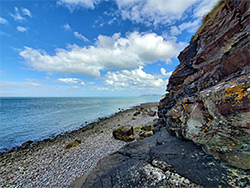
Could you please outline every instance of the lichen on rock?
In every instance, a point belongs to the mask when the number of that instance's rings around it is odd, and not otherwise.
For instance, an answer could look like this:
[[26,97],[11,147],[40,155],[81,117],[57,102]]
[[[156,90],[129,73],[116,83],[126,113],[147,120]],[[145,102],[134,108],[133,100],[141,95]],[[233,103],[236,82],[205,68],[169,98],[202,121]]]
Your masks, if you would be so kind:
[[205,18],[204,23],[192,40],[189,46],[181,52],[179,56],[180,64],[173,73],[170,78],[167,88],[168,94],[161,100],[158,113],[160,118],[164,121],[168,131],[173,135],[186,139],[191,140],[198,144],[202,145],[205,150],[216,158],[219,158],[235,166],[245,169],[250,169],[250,90],[250,34],[250,21],[249,12],[250,2],[245,0],[240,1],[236,0],[224,0],[219,2],[218,6]]

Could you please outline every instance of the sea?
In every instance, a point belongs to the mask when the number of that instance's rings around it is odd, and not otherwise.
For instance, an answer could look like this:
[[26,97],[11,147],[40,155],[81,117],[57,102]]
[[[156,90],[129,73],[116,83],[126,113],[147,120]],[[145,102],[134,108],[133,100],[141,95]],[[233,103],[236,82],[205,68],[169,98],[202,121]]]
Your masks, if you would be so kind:
[[147,96],[143,97],[127,97],[105,98],[97,97],[65,98],[12,98],[0,97],[0,151],[4,152],[29,140],[36,141],[40,141],[61,134],[81,128],[92,122],[96,121],[100,118],[109,116],[123,109],[125,110],[137,105],[148,102],[158,102],[161,98],[158,96]]

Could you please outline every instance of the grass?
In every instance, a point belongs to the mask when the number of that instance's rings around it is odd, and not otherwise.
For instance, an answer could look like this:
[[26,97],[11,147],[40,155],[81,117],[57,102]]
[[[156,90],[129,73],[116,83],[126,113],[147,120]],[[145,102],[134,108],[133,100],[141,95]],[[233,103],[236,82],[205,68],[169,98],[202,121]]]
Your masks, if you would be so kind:
[[205,26],[208,26],[210,28],[214,27],[218,22],[219,21],[215,19],[215,18],[219,11],[223,8],[225,4],[228,0],[219,0],[219,1],[210,12],[203,17],[203,23],[200,27],[195,34],[195,35],[192,36],[191,41],[192,42],[196,36],[200,33],[201,33],[201,32]]

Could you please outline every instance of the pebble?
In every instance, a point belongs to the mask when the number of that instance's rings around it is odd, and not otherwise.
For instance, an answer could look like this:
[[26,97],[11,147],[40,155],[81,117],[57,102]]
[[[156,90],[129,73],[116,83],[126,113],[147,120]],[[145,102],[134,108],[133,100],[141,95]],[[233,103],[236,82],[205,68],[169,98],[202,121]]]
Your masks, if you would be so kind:
[[[39,144],[23,150],[4,154],[0,159],[0,187],[27,187],[31,188],[33,187],[37,188],[52,187],[68,187],[75,179],[92,170],[100,159],[118,150],[127,143],[125,142],[112,138],[112,131],[118,124],[118,119],[120,119],[119,123],[125,124],[130,123],[133,127],[138,120],[145,124],[152,122],[154,118],[151,117],[137,116],[137,120],[132,122],[131,117],[127,114],[135,112],[135,108],[127,111],[123,111],[111,117],[101,121],[94,126],[94,128],[87,131],[80,130],[65,136],[59,137],[52,141],[40,142]],[[64,149],[65,145],[75,139],[79,139],[83,141],[78,147],[74,147],[66,150]],[[130,122],[128,122],[128,118],[130,118]],[[100,129],[103,132],[99,132]]]

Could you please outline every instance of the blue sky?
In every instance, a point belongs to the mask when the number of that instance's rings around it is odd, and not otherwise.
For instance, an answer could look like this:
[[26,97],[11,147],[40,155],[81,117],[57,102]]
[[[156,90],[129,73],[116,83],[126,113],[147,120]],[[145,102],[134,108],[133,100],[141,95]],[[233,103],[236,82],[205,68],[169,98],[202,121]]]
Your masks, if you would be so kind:
[[169,77],[179,63],[177,56],[188,44],[190,39],[202,22],[202,16],[208,12],[216,4],[217,0],[93,0],[31,0],[1,0],[0,27],[0,96],[34,96],[38,97],[61,96],[79,97],[92,96],[138,96],[142,94],[164,94]]

